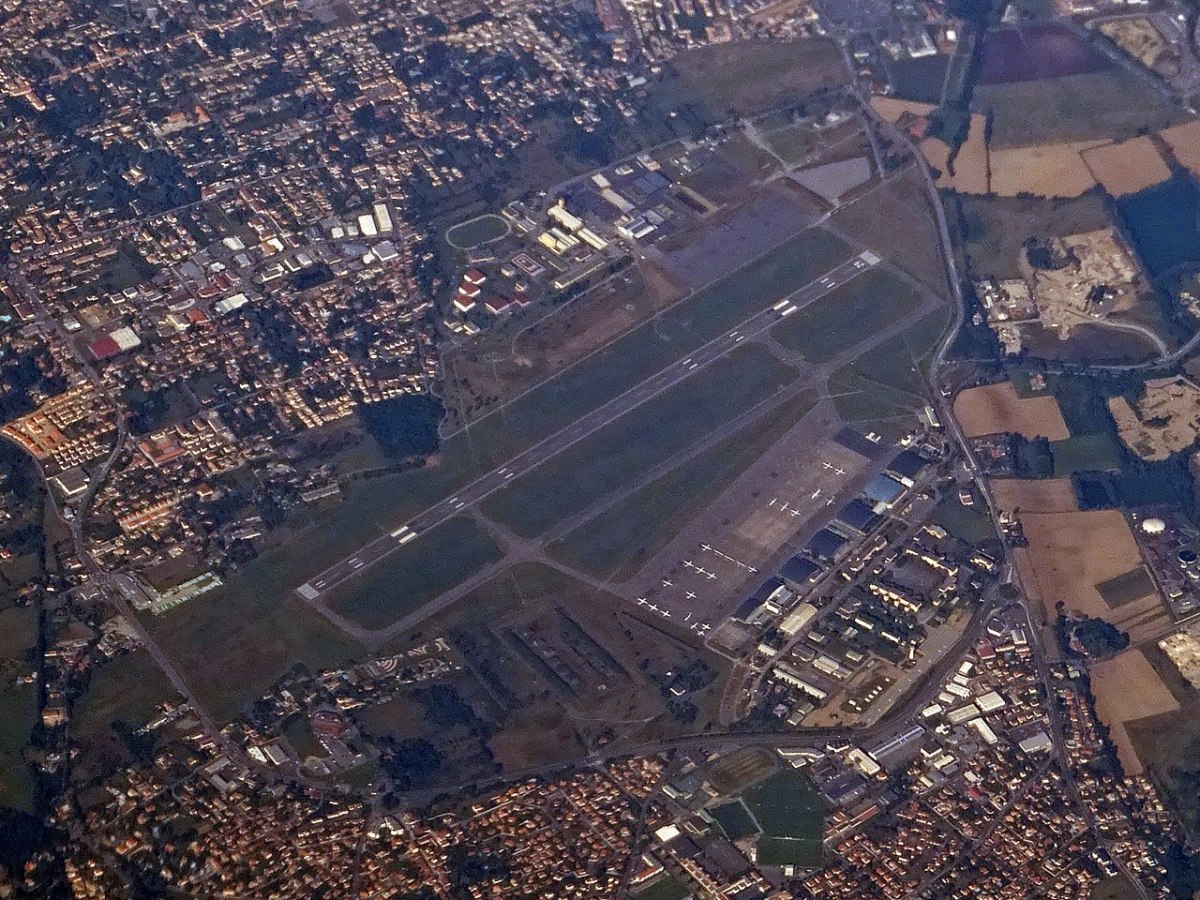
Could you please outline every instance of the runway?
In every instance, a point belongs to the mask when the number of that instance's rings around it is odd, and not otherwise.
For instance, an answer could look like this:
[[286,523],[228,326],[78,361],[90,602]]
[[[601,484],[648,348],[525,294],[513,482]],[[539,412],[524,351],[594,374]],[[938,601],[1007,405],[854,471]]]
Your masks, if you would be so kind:
[[715,338],[683,358],[514,457],[506,464],[490,471],[459,490],[456,494],[431,506],[387,534],[373,540],[345,559],[331,566],[296,589],[301,598],[311,603],[413,540],[418,536],[479,503],[514,479],[524,475],[543,463],[721,358],[745,341],[761,335],[780,321],[842,286],[881,261],[875,254],[864,251],[789,295],[786,299],[749,317],[736,327]]

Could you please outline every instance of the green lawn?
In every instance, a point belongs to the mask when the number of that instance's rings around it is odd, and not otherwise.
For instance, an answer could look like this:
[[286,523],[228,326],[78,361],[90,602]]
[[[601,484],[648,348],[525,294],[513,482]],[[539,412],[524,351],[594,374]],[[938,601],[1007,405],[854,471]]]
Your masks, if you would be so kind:
[[758,829],[752,817],[744,804],[739,800],[734,800],[709,810],[730,840],[735,841],[758,833]]
[[824,810],[818,797],[806,777],[794,769],[785,768],[743,792],[743,799],[747,807],[759,824],[765,836],[819,842],[823,836]]
[[509,226],[502,217],[492,214],[486,214],[451,227],[446,234],[446,241],[458,249],[469,250],[505,236],[509,231]]
[[672,876],[666,875],[653,882],[648,886],[631,894],[632,900],[682,900],[692,894],[688,888]]
[[933,521],[947,530],[951,535],[969,544],[978,545],[986,541],[996,540],[996,533],[990,517],[978,509],[965,507],[954,498],[948,498],[940,503],[934,512]]

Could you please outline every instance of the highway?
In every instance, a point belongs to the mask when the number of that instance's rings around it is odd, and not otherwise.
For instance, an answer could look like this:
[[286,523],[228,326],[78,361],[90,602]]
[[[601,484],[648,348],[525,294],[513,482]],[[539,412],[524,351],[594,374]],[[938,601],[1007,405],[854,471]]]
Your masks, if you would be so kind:
[[429,507],[404,524],[366,544],[353,554],[323,571],[296,589],[297,594],[307,602],[312,603],[429,530],[476,505],[501,488],[643,404],[653,399],[729,353],[745,341],[755,338],[804,307],[837,289],[880,261],[874,254],[864,251],[789,295],[786,299],[754,314],[738,325],[620,395],[517,455],[504,465],[487,472],[449,497]]

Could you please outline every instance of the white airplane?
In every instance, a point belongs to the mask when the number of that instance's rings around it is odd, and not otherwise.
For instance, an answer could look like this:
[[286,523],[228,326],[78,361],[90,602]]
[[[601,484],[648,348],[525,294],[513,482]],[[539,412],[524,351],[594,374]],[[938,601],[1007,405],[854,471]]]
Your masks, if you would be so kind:
[[697,595],[694,591],[688,591],[685,595],[688,599],[692,600],[696,599]]
[[637,604],[645,606],[648,602],[645,597],[639,597],[635,599],[637,599]]
[[685,622],[690,621],[692,613],[691,615],[690,611],[685,617]]
[[663,579],[662,581],[662,585],[665,586],[673,586],[673,582],[667,579]]
[[683,565],[688,568],[693,568],[694,566],[693,562],[690,560],[684,560]]
[[845,469],[839,467],[835,470],[835,474],[839,475],[839,476],[847,474]]
[[810,499],[818,499],[821,494],[821,488],[817,488],[812,494]]
[[668,610],[664,609],[661,611],[664,618],[671,618],[671,614]]
[[790,505],[790,503],[785,503],[780,507],[781,511],[787,511]]
[[[774,498],[769,502],[768,506],[773,507],[777,501],[778,499],[779,498]],[[705,550],[709,549],[706,547],[704,547]]]
[[822,465],[824,469],[829,470],[834,469],[833,465],[827,462],[822,462]]
[[706,624],[701,625],[699,631],[706,632],[711,629],[711,625],[706,623]]
[[659,608],[655,605],[653,604],[649,604],[648,607],[651,611],[655,612],[659,612]]
[[715,574],[711,573],[706,573],[707,578],[710,580],[715,580],[717,576]]
[[791,511],[791,515],[794,517],[800,516],[802,514],[800,510],[797,508],[792,510]]
[[707,551],[711,550],[711,546],[707,544],[703,544],[702,543],[701,548],[703,551]]

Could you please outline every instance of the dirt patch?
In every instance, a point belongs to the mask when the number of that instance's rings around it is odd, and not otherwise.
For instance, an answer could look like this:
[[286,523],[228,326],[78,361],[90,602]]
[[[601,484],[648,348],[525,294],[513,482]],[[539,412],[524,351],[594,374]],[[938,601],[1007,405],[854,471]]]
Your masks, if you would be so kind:
[[1069,478],[1026,480],[1016,479],[996,479],[991,484],[993,498],[1000,509],[1011,512],[1050,513],[1074,512],[1078,510],[1076,494]]
[[1117,426],[1121,438],[1128,448],[1143,459],[1150,461],[1163,461],[1174,453],[1192,446],[1200,435],[1200,388],[1183,376],[1146,381],[1144,396],[1137,401],[1136,408],[1123,396],[1110,398],[1108,404]]
[[929,116],[936,108],[935,104],[922,103],[914,101],[908,101],[892,97],[874,96],[871,100],[871,106],[880,117],[894,124],[906,116],[923,118]]
[[1166,129],[1160,132],[1160,137],[1167,143],[1179,164],[1195,174],[1200,176],[1200,119]]
[[1071,436],[1055,398],[1048,394],[1039,397],[1023,398],[1018,396],[1010,381],[963,390],[954,400],[954,415],[969,438],[1004,432],[1018,433],[1027,438],[1045,437],[1052,441],[1063,440]]
[[990,187],[995,194],[1007,197],[1028,194],[1044,197],[1076,197],[1095,187],[1096,180],[1080,155],[1081,150],[1096,146],[1096,141],[1079,143],[1056,143],[1000,150],[993,148],[988,155],[991,175]]
[[989,155],[986,143],[986,119],[983,115],[972,114],[967,138],[960,148],[954,160],[954,173],[952,187],[959,192],[980,194],[989,192]]
[[1149,136],[1140,136],[1127,141],[1099,146],[1082,152],[1081,156],[1094,177],[1113,196],[1135,193],[1169,178],[1171,172]]
[[1090,667],[1091,685],[1099,718],[1109,727],[1122,766],[1127,776],[1142,775],[1144,767],[1126,730],[1125,723],[1179,709],[1179,703],[1142,652],[1136,649],[1130,649],[1112,659],[1097,663]]

